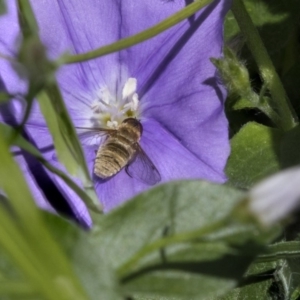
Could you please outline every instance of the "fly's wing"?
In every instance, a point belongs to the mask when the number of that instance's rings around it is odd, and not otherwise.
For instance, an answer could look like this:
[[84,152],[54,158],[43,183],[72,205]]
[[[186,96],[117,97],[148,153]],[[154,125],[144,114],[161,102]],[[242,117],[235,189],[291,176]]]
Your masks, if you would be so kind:
[[149,185],[153,185],[159,182],[161,179],[159,172],[155,166],[147,155],[139,145],[140,144],[136,144],[136,154],[133,160],[130,164],[126,166],[125,170],[129,176],[137,179]]
[[80,141],[83,145],[89,146],[94,145],[99,145],[101,142],[102,138],[108,135],[112,135],[117,131],[113,129],[97,128],[90,128],[80,127],[76,127],[78,136]]

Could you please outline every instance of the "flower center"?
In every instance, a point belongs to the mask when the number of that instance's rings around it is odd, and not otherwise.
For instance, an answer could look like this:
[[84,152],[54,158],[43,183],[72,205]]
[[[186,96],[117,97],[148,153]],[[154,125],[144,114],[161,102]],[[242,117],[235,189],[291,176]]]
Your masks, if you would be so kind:
[[137,80],[134,78],[129,78],[126,82],[123,88],[121,97],[114,94],[106,87],[101,88],[91,106],[92,111],[93,113],[91,119],[94,127],[111,128],[117,128],[121,124],[124,119],[131,117],[138,117],[139,113],[139,103],[138,94],[136,93],[137,85]]

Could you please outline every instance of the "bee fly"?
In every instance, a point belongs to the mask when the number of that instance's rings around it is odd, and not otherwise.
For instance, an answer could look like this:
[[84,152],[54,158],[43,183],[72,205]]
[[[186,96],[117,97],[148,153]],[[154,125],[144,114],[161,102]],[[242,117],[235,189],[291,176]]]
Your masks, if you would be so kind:
[[94,166],[94,174],[102,179],[106,179],[116,174],[124,168],[130,177],[136,178],[149,185],[153,185],[160,181],[161,177],[158,171],[150,159],[143,150],[140,145],[139,142],[143,132],[142,124],[136,118],[127,118],[115,129],[95,128],[93,131],[106,134],[107,136],[106,140],[100,145],[96,155]]

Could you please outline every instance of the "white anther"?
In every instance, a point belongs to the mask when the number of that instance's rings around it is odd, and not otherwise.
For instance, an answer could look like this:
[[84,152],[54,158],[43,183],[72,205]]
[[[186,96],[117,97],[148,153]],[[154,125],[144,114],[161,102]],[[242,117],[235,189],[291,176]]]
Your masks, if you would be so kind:
[[113,91],[116,93],[114,94],[105,86],[100,89],[96,94],[96,100],[92,102],[91,107],[92,111],[92,115],[90,119],[94,126],[106,127],[111,128],[117,128],[121,124],[123,120],[129,116],[136,117],[138,116],[139,101],[138,96],[136,92],[137,86],[137,80],[134,78],[129,78],[125,83],[122,92],[122,98],[120,97],[120,93]]
[[129,78],[126,82],[122,91],[122,98],[125,99],[130,97],[136,92],[137,86],[137,80],[134,78]]

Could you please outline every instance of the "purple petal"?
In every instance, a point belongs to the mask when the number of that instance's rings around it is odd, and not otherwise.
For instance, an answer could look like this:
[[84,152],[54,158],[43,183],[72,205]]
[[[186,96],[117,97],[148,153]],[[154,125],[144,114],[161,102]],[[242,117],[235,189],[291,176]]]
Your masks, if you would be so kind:
[[[120,18],[118,6],[118,2],[114,1],[95,1],[73,1],[45,0],[40,5],[37,1],[32,1],[33,7],[39,24],[41,38],[48,50],[50,57],[55,57],[67,51],[73,53],[83,53],[113,42],[119,39],[119,34]],[[119,58],[117,52],[105,57],[83,63],[74,64],[62,67],[58,73],[58,79],[66,101],[69,105],[69,109],[79,112],[90,107],[91,99],[85,96],[98,90],[101,84],[106,84],[112,88],[111,84],[115,84],[115,78],[118,77],[119,67]]]
[[[223,105],[225,94],[224,89],[218,84],[215,67],[209,61],[209,57],[220,57],[222,48],[222,27],[224,15],[229,8],[230,0],[217,0],[197,14],[154,38],[126,50],[91,61],[62,67],[58,73],[58,80],[71,116],[77,126],[83,126],[81,120],[87,119],[90,112],[90,107],[100,87],[106,85],[112,92],[120,89],[128,77],[137,77],[140,97],[143,110],[141,120],[145,130],[140,144],[161,173],[162,182],[177,179],[206,179],[218,182],[224,182],[223,168],[229,153],[228,130]],[[85,52],[141,31],[157,23],[185,6],[188,1],[146,1],[124,0],[97,1],[46,0],[32,2],[40,28],[40,36],[47,47],[50,58],[54,58],[68,50],[73,53]],[[123,170],[119,174],[106,181],[95,178],[97,192],[106,212],[140,192],[150,187],[131,177]],[[89,226],[91,222],[81,200],[55,175],[47,173],[61,192],[66,196],[76,215]],[[5,17],[3,24],[0,17],[1,29],[9,35],[4,39],[0,38],[0,49],[7,53],[15,48],[12,44],[16,39],[18,31],[16,12]],[[48,132],[40,139],[45,123],[36,105],[29,121],[28,131],[38,142],[40,148],[52,141]],[[18,79],[7,62],[0,60],[0,71],[9,92],[25,91],[26,84]],[[84,147],[90,170],[93,173],[94,147]],[[61,168],[53,158],[53,151],[45,154],[47,158]],[[17,111],[18,121],[22,112],[21,107]],[[9,1],[10,8],[15,6],[15,1]],[[14,24],[14,31],[9,29]]]
[[[219,182],[224,182],[225,178],[222,171],[217,172],[204,162],[199,159],[186,148],[170,133],[165,130],[160,124],[152,120],[148,120],[143,123],[144,131],[143,136],[141,141],[141,145],[160,173],[161,177],[161,183],[167,182],[171,180],[190,179],[204,179]],[[141,192],[152,187],[136,179],[129,177],[126,172],[123,170],[112,178],[106,181],[96,179],[96,188],[99,198],[103,204],[105,211],[108,211]],[[96,156],[91,153],[91,157]],[[91,163],[90,168],[93,167]]]
[[[7,10],[7,14],[1,15],[0,20],[1,31],[6,34],[1,34],[0,39],[0,53],[14,59],[15,55],[16,57],[19,42],[21,36],[17,19],[17,11],[15,5],[15,1],[6,1]],[[0,58],[0,75],[4,75],[2,79],[4,81],[7,91],[11,93],[25,93],[27,86],[26,82],[20,79],[16,72],[12,71],[12,63],[1,57]]]
[[[216,69],[208,58],[221,56],[223,37],[222,38],[224,16],[229,7],[230,1],[215,1],[210,6],[206,7],[191,21],[186,21],[177,25],[164,33],[165,40],[161,41],[162,37],[155,38],[128,50],[127,58],[129,66],[136,66],[135,61],[142,64],[131,71],[139,80],[142,97],[141,101],[144,109],[142,117],[156,119],[169,131],[180,140],[182,144],[199,158],[216,170],[223,170],[229,154],[228,123],[225,116],[223,103],[226,97],[224,89],[217,80]],[[139,25],[131,22],[131,31],[135,31]],[[141,55],[148,55],[148,59],[144,59]],[[147,52],[152,47],[156,48]]]
[[223,170],[215,170],[204,160],[202,160],[192,153],[174,135],[166,130],[157,122],[153,120],[148,120],[143,122],[144,132],[141,140],[141,144],[143,148],[160,172],[162,179],[162,183],[170,180],[189,179],[204,179],[216,182],[224,182],[225,178]]
[[[76,220],[81,224],[89,228],[91,225],[91,221],[86,208],[81,200],[66,185],[60,178],[48,171],[33,157],[25,151],[15,148],[14,150],[15,158],[19,165],[37,204],[41,208],[51,212],[57,212]],[[25,138],[36,146],[44,155],[45,159],[51,162],[59,168],[62,169],[61,164],[54,160],[55,154],[52,138],[48,130],[44,125],[41,125],[36,121],[41,120],[41,113],[38,114],[38,109],[34,109],[31,118],[34,125],[31,124],[27,125],[23,134]],[[22,105],[17,101],[12,101],[7,104],[2,105],[0,113],[0,120],[12,125],[16,125],[21,121],[17,119],[16,115],[22,115],[19,113],[22,109]],[[3,85],[1,89],[6,89]],[[33,106],[36,107],[36,102]],[[37,113],[35,120],[35,113]]]

